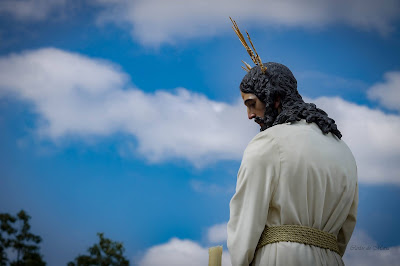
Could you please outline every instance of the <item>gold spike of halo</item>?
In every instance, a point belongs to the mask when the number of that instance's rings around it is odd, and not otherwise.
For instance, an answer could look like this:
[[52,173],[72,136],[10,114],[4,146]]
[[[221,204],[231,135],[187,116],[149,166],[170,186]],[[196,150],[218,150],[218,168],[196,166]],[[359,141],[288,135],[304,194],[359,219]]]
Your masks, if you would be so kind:
[[[252,60],[256,65],[260,66],[262,72],[265,73],[265,72],[267,68],[263,65],[262,61],[255,48],[247,31],[246,30],[247,37],[253,49],[253,50],[250,48],[241,32],[240,31],[237,25],[236,21],[229,17],[233,25],[232,27],[242,44],[243,45],[250,56]],[[245,64],[246,68],[242,66],[242,68],[248,72],[251,68],[250,65],[242,61]]]
[[[246,67],[246,69],[245,69],[247,72],[251,70],[251,66],[247,63],[245,61],[241,60],[244,64]],[[244,68],[243,66],[242,68]]]

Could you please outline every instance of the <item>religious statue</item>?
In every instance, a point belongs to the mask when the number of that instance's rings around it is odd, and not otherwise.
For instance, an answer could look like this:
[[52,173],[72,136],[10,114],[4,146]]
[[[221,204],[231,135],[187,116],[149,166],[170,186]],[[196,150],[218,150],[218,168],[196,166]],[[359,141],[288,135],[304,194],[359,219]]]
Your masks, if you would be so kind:
[[260,132],[250,142],[245,150],[237,178],[236,191],[230,202],[230,217],[227,228],[228,236],[227,242],[232,264],[236,266],[241,265],[344,265],[342,258],[355,226],[358,202],[357,166],[351,151],[342,139],[342,135],[333,119],[314,104],[304,102],[297,89],[297,82],[291,71],[284,65],[272,62],[262,63],[248,34],[251,49],[233,19],[234,29],[256,66],[252,67],[246,63],[244,68],[247,72],[240,85],[240,92],[247,109],[248,117],[260,125]]

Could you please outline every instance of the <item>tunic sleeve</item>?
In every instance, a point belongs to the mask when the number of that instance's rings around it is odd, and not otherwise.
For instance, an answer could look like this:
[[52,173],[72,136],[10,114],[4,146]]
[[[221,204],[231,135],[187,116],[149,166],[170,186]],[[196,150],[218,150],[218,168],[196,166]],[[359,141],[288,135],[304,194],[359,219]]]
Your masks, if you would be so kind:
[[358,203],[358,182],[356,185],[353,202],[350,208],[349,213],[343,225],[338,234],[337,241],[338,239],[338,245],[341,256],[343,256],[345,252],[348,243],[350,239],[356,224],[357,211]]
[[259,134],[249,144],[244,153],[242,163],[239,170],[237,180],[236,191],[230,203],[230,219],[228,223],[228,236],[227,243],[231,258],[232,265],[248,265],[252,262],[257,244],[266,224],[270,200],[274,191],[280,170],[280,156],[278,147],[273,138],[265,134]]

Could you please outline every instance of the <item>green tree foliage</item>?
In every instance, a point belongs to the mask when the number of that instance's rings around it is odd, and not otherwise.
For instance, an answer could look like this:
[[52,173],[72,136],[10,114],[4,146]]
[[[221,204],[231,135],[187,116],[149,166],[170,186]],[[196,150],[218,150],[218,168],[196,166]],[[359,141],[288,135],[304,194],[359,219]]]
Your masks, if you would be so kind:
[[105,238],[103,233],[96,233],[99,237],[99,243],[95,244],[87,249],[90,255],[80,255],[75,258],[74,262],[69,262],[67,266],[129,266],[129,261],[123,256],[124,248],[122,242],[115,242],[107,238]]
[[16,230],[13,226],[16,220],[16,218],[6,213],[1,213],[0,216],[0,265],[3,266],[7,265],[8,259],[7,255],[6,250],[11,247],[13,242],[12,237],[16,232]]
[[[42,260],[42,255],[39,253],[40,249],[38,245],[42,240],[40,236],[35,235],[30,232],[30,228],[29,221],[31,217],[23,210],[21,210],[16,217],[6,213],[0,213],[0,266],[6,266],[8,262],[12,266],[43,266],[47,264]],[[16,253],[16,259],[11,262],[7,255],[7,250]]]

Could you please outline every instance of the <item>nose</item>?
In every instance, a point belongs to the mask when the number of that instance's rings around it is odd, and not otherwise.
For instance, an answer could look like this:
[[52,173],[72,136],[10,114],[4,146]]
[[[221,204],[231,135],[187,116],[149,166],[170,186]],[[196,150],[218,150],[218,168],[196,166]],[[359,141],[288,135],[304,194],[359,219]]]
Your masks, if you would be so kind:
[[256,114],[252,112],[248,112],[248,119],[252,119],[256,117]]

